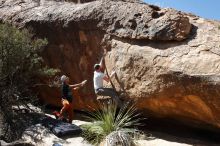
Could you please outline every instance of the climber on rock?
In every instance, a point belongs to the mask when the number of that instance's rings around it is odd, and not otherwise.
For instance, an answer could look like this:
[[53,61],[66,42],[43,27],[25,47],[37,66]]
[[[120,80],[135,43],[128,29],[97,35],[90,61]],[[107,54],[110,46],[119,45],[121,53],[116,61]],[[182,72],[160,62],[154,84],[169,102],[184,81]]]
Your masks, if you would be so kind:
[[103,87],[103,80],[106,80],[104,81],[109,82],[111,77],[112,78],[115,74],[115,71],[112,72],[110,76],[106,76],[108,75],[104,74],[105,66],[104,60],[105,54],[104,54],[99,64],[95,64],[94,67],[94,73],[93,80],[95,92],[97,95],[104,96],[109,96],[117,103],[121,102],[120,101],[120,100],[116,92],[113,88],[107,88]]
[[68,77],[64,75],[62,75],[61,78],[62,85],[61,88],[61,95],[62,99],[61,100],[62,106],[63,106],[59,113],[55,113],[55,116],[56,114],[58,118],[62,118],[65,111],[66,112],[68,113],[68,122],[71,123],[72,123],[73,117],[73,104],[72,102],[74,99],[72,92],[72,89],[76,90],[81,87],[82,87],[86,84],[87,80],[85,80],[82,82],[78,84],[71,85],[69,84],[70,80],[69,82],[69,77]]

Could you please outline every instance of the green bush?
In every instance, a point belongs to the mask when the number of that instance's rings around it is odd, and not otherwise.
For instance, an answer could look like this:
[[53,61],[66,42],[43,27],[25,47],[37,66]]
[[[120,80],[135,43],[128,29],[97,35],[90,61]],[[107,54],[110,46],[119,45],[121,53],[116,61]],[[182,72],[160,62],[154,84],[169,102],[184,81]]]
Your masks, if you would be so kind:
[[130,133],[135,131],[134,127],[140,125],[140,115],[137,111],[135,106],[128,103],[126,104],[121,108],[117,110],[117,103],[116,105],[113,101],[109,103],[111,104],[103,104],[99,105],[100,110],[93,112],[89,112],[89,116],[86,116],[94,123],[90,124],[86,124],[81,126],[83,130],[83,134],[82,135],[86,140],[95,145],[97,145],[101,142],[107,137],[115,136],[116,135],[111,133],[120,133],[120,135],[125,135],[129,137],[125,138],[122,138],[120,142],[123,143],[125,142],[125,139],[129,139]]
[[51,74],[51,69],[49,72],[43,64],[43,59],[38,55],[42,50],[45,45],[47,45],[47,39],[40,39],[34,38],[32,34],[26,29],[20,30],[14,27],[7,24],[0,24],[0,109],[8,125],[6,129],[5,133],[0,133],[9,141],[19,138],[20,133],[16,133],[19,128],[23,128],[24,126],[19,127],[18,120],[19,116],[16,116],[16,114],[13,110],[12,107],[20,104],[25,106],[34,99],[35,95],[30,89],[35,82],[35,78],[39,72],[45,72]]
[[38,60],[38,61],[42,60],[41,59],[36,53],[41,47],[47,44],[47,40],[39,40],[41,39],[32,40],[32,36],[27,30],[23,30],[21,31],[9,25],[4,24],[0,24],[0,51],[1,67],[0,69],[1,73],[1,77],[5,77],[6,76],[10,77],[18,70],[24,70],[32,71],[34,66],[34,64],[39,63],[33,60],[39,59]]

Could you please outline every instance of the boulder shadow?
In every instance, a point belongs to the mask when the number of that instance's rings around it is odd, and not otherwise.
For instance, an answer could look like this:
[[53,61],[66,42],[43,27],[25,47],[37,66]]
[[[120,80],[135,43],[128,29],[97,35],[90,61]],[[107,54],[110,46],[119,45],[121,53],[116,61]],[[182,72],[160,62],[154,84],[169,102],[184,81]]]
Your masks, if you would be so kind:
[[181,123],[172,119],[164,118],[153,118],[151,117],[146,120],[145,119],[145,124],[144,128],[143,128],[146,133],[150,133],[153,137],[169,141],[174,142],[183,143],[192,145],[197,146],[219,146],[220,144],[220,133],[218,132],[214,132],[209,130],[205,130],[188,126],[183,123]]

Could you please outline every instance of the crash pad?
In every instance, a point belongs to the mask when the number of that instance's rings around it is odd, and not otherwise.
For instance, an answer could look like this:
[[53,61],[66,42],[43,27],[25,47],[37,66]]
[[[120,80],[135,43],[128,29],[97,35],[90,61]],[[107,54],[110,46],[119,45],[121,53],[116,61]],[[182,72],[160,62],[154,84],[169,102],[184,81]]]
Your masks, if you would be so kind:
[[81,134],[82,130],[80,127],[74,124],[69,123],[61,121],[61,120],[54,119],[50,117],[45,117],[42,121],[43,126],[44,126],[50,130],[53,134],[59,137],[70,136],[77,136]]

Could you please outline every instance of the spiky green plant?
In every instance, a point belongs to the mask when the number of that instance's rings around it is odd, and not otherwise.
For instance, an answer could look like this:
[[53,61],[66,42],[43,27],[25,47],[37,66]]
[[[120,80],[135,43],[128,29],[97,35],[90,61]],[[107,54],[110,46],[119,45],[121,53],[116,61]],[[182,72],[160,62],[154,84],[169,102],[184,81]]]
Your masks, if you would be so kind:
[[120,108],[117,109],[117,104],[112,101],[108,104],[99,104],[99,106],[100,110],[93,112],[89,112],[87,117],[94,123],[90,124],[82,125],[83,133],[82,135],[85,139],[86,140],[95,145],[97,145],[113,132],[117,133],[117,132],[121,135],[129,135],[129,132],[134,131],[134,127],[140,125],[140,113],[138,113],[136,108],[134,104],[128,103],[124,104],[124,106]]

